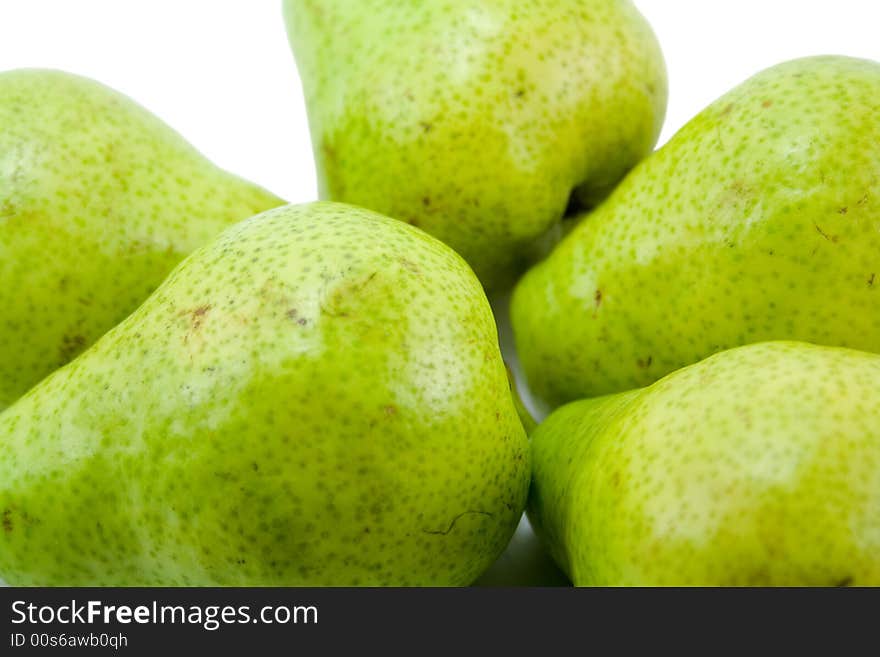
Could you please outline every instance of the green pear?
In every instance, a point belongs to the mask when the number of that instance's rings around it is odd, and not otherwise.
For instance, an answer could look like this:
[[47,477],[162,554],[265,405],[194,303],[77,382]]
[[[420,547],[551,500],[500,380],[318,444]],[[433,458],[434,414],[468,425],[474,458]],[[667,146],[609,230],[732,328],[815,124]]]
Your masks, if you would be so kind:
[[780,338],[880,352],[880,147],[880,63],[830,56],[790,61],[756,75],[704,110],[659,150],[640,164],[599,208],[582,220],[545,261],[526,274],[514,292],[511,313],[517,347],[532,391],[550,405],[644,386],[675,370],[723,349]]
[[277,197],[214,166],[165,124],[126,97],[91,80],[61,72],[44,70],[19,70],[0,73],[0,281],[0,409],[4,408],[47,374],[66,363],[134,310],[187,254],[212,239],[231,223],[283,203]]
[[322,198],[359,204],[420,227],[452,246],[471,264],[487,289],[502,288],[564,215],[574,189],[583,204],[595,204],[654,146],[666,111],[666,68],[652,29],[629,0],[560,0],[551,3],[516,0],[469,1],[413,0],[284,0],[286,24],[305,95]]
[[636,585],[787,586],[880,585],[880,356],[865,352],[793,342],[766,342],[729,350],[671,374],[647,388],[572,403],[557,410],[533,434],[534,479],[529,502],[529,518],[559,563],[577,585]]
[[528,443],[510,393],[491,309],[477,278],[458,254],[422,231],[375,213],[341,204],[319,203],[271,210],[233,226],[184,261],[141,307],[73,362],[49,376],[0,415],[0,516],[0,577],[16,585],[461,585],[472,582],[503,551],[524,510],[530,475]]

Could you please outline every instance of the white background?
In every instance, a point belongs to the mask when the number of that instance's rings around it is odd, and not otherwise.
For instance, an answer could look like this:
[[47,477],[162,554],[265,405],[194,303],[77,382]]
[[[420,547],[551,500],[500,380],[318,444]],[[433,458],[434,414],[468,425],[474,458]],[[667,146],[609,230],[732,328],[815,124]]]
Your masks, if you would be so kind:
[[[52,67],[92,77],[134,98],[166,121],[217,164],[261,184],[293,203],[315,199],[316,186],[304,106],[295,66],[286,41],[279,0],[0,0],[0,70],[24,67]],[[761,69],[794,57],[832,53],[880,59],[880,4],[875,0],[635,0],[658,34],[665,54],[670,78],[670,104],[661,144],[710,101]],[[549,582],[548,567],[525,528],[487,579],[494,582]]]

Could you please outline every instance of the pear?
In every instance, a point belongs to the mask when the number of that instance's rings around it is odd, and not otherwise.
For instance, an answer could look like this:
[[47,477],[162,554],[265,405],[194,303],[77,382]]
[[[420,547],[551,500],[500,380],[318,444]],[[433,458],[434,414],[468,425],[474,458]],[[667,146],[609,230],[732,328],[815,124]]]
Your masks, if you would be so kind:
[[321,197],[367,207],[420,227],[452,246],[470,263],[488,290],[502,289],[540,246],[565,213],[574,189],[579,203],[591,205],[606,195],[619,179],[654,147],[665,114],[667,86],[663,57],[650,26],[629,0],[560,0],[552,3],[497,0],[492,2],[303,0],[285,0],[286,25],[305,94]]
[[533,434],[534,481],[529,502],[529,517],[561,566],[577,585],[634,585],[789,586],[880,585],[880,391],[880,355],[795,342],[766,342],[728,350],[672,374],[646,388],[572,403],[557,410]]
[[491,309],[477,278],[458,254],[422,231],[381,215],[341,204],[319,203],[271,210],[233,226],[184,261],[141,307],[73,362],[49,376],[0,415],[0,516],[0,577],[15,585],[462,585],[472,582],[503,551],[524,510],[530,475],[528,443],[511,396]]
[[69,361],[136,308],[189,252],[215,238],[225,227],[283,202],[259,187],[218,169],[160,120],[129,99],[97,82],[62,72],[45,70],[18,70],[0,73],[0,282],[0,410],[46,375]]
[[514,292],[511,313],[517,346],[531,390],[548,405],[645,386],[666,374],[723,349],[760,341],[787,339],[880,352],[880,139],[880,63],[831,55],[788,62],[759,73],[704,110],[659,150],[639,165],[600,207],[583,219],[546,260],[525,275]]

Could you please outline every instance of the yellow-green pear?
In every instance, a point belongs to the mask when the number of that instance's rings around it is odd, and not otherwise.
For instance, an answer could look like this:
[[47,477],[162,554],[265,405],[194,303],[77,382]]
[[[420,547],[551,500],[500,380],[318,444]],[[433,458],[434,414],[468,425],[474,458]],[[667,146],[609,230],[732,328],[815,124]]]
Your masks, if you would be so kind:
[[239,223],[185,260],[141,307],[70,364],[45,379],[0,415],[0,517],[0,577],[15,585],[462,585],[476,579],[504,549],[524,510],[530,474],[528,443],[512,400],[491,309],[477,278],[457,253],[424,232],[390,218],[340,203],[280,207]]
[[765,342],[726,351],[669,375],[647,388],[571,403],[556,410],[532,435],[534,477],[529,502],[529,518],[560,565],[577,585],[826,586],[880,586],[880,354],[794,342]]
[[217,168],[163,122],[126,97],[94,81],[63,72],[27,69],[0,73],[0,335],[0,410],[46,375],[66,363],[137,307],[183,257],[236,221],[281,204],[281,200],[261,188]]
[[562,219],[574,191],[582,204],[592,205],[606,194],[628,170],[653,149],[666,109],[667,81],[662,55],[652,30],[630,0],[481,0],[284,0],[287,29],[304,90],[322,198],[359,204],[418,226],[446,242],[466,258],[487,288],[502,288],[536,248],[535,243]]
[[832,55],[790,61],[757,74],[700,113],[663,147],[641,163],[597,210],[586,216],[545,261],[526,274],[515,290],[511,312],[517,347],[531,389],[549,405],[644,386],[677,369],[724,349],[758,341],[787,339],[880,352],[880,63]]

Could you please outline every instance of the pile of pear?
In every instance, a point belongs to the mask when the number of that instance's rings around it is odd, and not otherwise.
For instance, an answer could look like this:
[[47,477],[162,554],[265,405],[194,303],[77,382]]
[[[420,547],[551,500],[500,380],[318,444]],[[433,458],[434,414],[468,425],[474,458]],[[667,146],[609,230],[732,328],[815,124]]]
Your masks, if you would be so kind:
[[[0,578],[14,585],[119,586],[467,585],[478,579],[507,546],[525,510],[547,550],[575,585],[880,585],[880,251],[880,63],[837,56],[806,58],[771,67],[719,98],[653,154],[666,109],[666,72],[657,38],[630,0],[478,3],[284,0],[284,16],[305,94],[321,201],[294,205],[214,165],[168,126],[128,98],[91,80],[56,71],[26,70],[0,73],[0,546]],[[510,320],[525,380],[545,419],[536,427],[510,384],[489,295],[513,287]]]
[[530,449],[512,397],[491,308],[475,273],[455,251],[418,228],[364,209],[332,202],[293,205],[214,166],[167,126],[128,98],[91,80],[56,71],[24,70],[0,74],[0,266],[5,284],[0,295],[0,390],[5,408],[0,416],[0,579],[14,585],[465,585],[475,580],[505,548],[524,511],[530,476]]
[[880,63],[828,56],[786,62],[756,75],[705,109],[659,150],[639,164],[601,206],[585,216],[550,256],[522,277],[513,294],[511,313],[518,351],[531,388],[544,405],[556,409],[532,435],[534,470],[527,514],[563,571],[578,585],[880,586],[880,337]]

